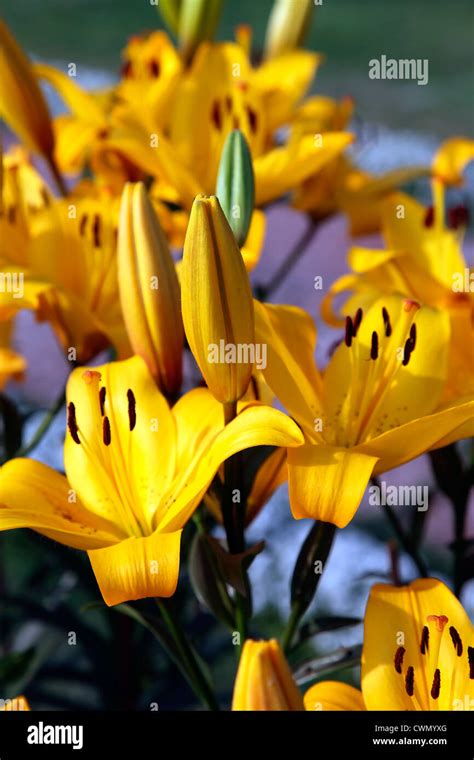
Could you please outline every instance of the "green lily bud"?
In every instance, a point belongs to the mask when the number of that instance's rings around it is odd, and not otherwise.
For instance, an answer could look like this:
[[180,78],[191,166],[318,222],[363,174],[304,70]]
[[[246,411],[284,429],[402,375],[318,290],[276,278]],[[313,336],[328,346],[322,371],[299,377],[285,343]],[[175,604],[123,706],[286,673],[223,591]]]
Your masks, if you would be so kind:
[[178,36],[183,56],[186,61],[190,61],[200,43],[206,40],[212,40],[215,34],[222,8],[222,0],[181,0],[179,16],[179,27]]
[[251,153],[243,133],[239,130],[233,130],[228,136],[222,151],[217,180],[216,193],[223,211],[232,230],[239,246],[243,245],[246,240],[251,221],[255,198],[253,169]]
[[266,59],[294,50],[299,47],[303,41],[310,24],[312,8],[314,7],[314,0],[275,0],[267,26],[264,50]]

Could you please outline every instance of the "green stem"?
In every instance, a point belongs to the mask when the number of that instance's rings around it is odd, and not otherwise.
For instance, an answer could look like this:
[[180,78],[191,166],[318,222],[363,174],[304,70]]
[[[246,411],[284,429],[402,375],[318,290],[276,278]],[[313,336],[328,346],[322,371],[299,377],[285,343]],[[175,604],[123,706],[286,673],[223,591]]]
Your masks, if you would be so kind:
[[318,228],[317,222],[310,218],[308,225],[294,247],[283,261],[266,285],[257,286],[256,291],[257,296],[261,301],[266,300],[278,289],[292,269],[307,249],[315,234]]
[[[412,559],[416,566],[421,577],[428,578],[428,571],[427,567],[411,537],[406,533],[393,509],[390,505],[384,505],[384,510],[393,528],[397,538],[401,546]],[[380,489],[380,485],[378,478],[374,477],[370,480]]]
[[292,606],[291,612],[282,636],[282,647],[284,652],[287,653],[290,648],[301,617],[304,611],[300,602],[295,602]]
[[180,656],[181,660],[176,663],[187,680],[193,690],[207,708],[213,711],[219,711],[219,706],[212,690],[208,682],[182,629],[172,610],[171,606],[162,599],[157,598],[155,601],[160,611],[162,617],[175,643]]
[[64,404],[65,402],[65,390],[63,390],[51,409],[45,413],[41,422],[30,440],[24,445],[17,450],[14,456],[17,458],[27,456],[40,442],[50,427],[56,416]]

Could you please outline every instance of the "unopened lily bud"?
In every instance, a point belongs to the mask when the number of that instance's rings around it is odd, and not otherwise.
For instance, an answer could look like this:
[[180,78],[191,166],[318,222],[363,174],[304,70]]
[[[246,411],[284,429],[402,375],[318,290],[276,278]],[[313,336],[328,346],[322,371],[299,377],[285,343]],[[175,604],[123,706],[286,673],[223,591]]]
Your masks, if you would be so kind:
[[244,646],[235,682],[232,705],[232,711],[301,711],[305,709],[302,697],[292,676],[290,668],[279,645],[276,640],[264,641],[258,641],[247,640]]
[[185,240],[181,273],[182,307],[185,332],[191,349],[209,388],[217,400],[224,404],[233,403],[243,396],[250,382],[255,357],[253,300],[249,280],[239,248],[217,198],[198,195],[193,204]]
[[30,62],[9,31],[4,22],[0,20],[0,77],[2,92],[0,100],[0,115],[20,138],[30,150],[48,157],[52,154],[54,146],[54,138],[50,114],[45,99],[33,72]]
[[118,269],[120,297],[125,324],[133,350],[143,358],[161,390],[170,397],[174,396],[180,388],[182,379],[182,356],[184,336],[180,307],[180,291],[174,263],[166,240],[143,184],[127,183],[123,191],[118,234]]
[[296,49],[303,41],[310,24],[312,8],[314,7],[314,0],[275,0],[268,22],[264,49],[266,58],[271,58]]
[[178,37],[183,56],[186,61],[191,60],[197,48],[202,41],[213,40],[222,8],[222,0],[182,0],[181,3],[179,17],[179,30]]
[[247,238],[253,211],[255,195],[254,186],[254,179],[251,154],[243,133],[239,130],[233,130],[228,136],[224,145],[221,156],[217,181],[216,195],[233,232],[240,248]]

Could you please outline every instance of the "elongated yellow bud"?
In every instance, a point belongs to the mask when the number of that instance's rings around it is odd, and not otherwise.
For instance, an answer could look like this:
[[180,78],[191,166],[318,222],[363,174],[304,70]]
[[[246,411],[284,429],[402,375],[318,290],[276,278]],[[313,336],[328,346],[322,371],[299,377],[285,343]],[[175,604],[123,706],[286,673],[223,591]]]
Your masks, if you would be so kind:
[[277,640],[263,641],[258,641],[247,640],[244,646],[235,683],[232,705],[232,711],[301,711],[305,710],[302,697],[292,677],[291,671]]
[[241,254],[231,229],[216,197],[198,196],[194,201],[185,240],[181,274],[183,319],[186,335],[191,349],[209,388],[217,400],[225,404],[235,402],[244,394],[250,381],[255,357],[253,300],[249,280]]
[[182,356],[184,336],[180,307],[180,291],[174,263],[165,238],[143,183],[127,183],[123,191],[118,236],[118,268],[120,297],[124,319],[131,344],[136,354],[142,356],[161,390],[170,397],[174,396],[181,386],[182,376]]
[[314,0],[275,0],[268,22],[265,41],[265,58],[271,58],[296,49],[303,41],[310,23],[312,9],[314,5]]
[[0,115],[31,151],[50,157],[54,147],[54,138],[49,111],[44,97],[33,72],[30,62],[9,31],[4,22],[0,20],[0,80],[1,84]]

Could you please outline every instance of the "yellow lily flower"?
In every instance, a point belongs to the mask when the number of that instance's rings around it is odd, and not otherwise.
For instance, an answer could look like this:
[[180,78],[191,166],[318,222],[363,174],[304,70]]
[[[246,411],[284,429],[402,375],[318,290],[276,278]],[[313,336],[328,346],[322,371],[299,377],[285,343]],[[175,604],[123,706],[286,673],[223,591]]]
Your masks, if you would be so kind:
[[222,404],[230,404],[240,399],[248,388],[253,369],[255,349],[253,301],[249,280],[240,251],[233,233],[216,197],[197,196],[193,206],[185,242],[181,269],[182,309],[184,326],[189,345],[211,392]]
[[351,313],[359,306],[366,307],[382,294],[396,292],[430,306],[446,310],[449,315],[451,328],[449,377],[446,389],[446,399],[474,392],[474,352],[465,349],[474,341],[474,276],[462,254],[462,243],[467,217],[463,207],[455,207],[446,216],[444,183],[439,177],[443,175],[452,183],[459,183],[465,164],[474,157],[474,141],[454,139],[442,144],[433,162],[433,207],[427,208],[403,193],[394,194],[382,203],[382,230],[387,248],[382,250],[355,247],[348,253],[351,273],[340,278],[332,285],[323,302],[322,309],[323,316],[330,324],[339,325],[344,321],[333,311],[333,299],[342,293],[351,291],[352,295],[344,301],[343,313]]
[[304,710],[304,705],[302,697],[293,679],[290,669],[279,644],[275,639],[268,641],[255,641],[248,639],[245,643],[241,657],[235,683],[232,704],[232,711],[289,711]]
[[302,437],[294,422],[277,410],[253,403],[247,405],[232,422],[225,426],[221,407],[206,389],[196,389],[186,394],[171,408],[156,386],[141,357],[72,372],[67,385],[67,431],[64,453],[66,477],[36,461],[24,459],[11,460],[0,469],[0,531],[27,526],[63,544],[87,551],[103,598],[108,605],[151,596],[172,596],[178,580],[180,536],[184,526],[201,500],[221,463],[239,450],[261,445],[291,446],[301,444]]
[[279,307],[255,303],[256,339],[268,345],[266,369],[262,373],[277,397],[302,428],[306,445],[288,452],[289,489],[291,509],[295,518],[310,517],[345,527],[355,514],[371,476],[394,468],[428,451],[474,433],[474,400],[472,395],[456,399],[444,407],[441,402],[447,376],[450,329],[448,315],[397,296],[388,296],[378,300],[364,313],[359,309],[353,318],[347,317],[345,340],[335,351],[324,373],[320,373],[314,362],[316,331],[310,316],[296,307]]
[[5,214],[0,218],[1,244],[0,251],[3,277],[23,277],[23,287],[16,292],[0,292],[0,315],[5,319],[22,308],[33,309],[39,321],[50,321],[64,350],[74,349],[76,359],[82,362],[88,361],[100,350],[111,344],[115,346],[120,357],[131,355],[119,301],[116,256],[116,240],[118,217],[118,202],[103,191],[78,194],[67,199],[53,199],[36,171],[26,161],[22,153],[12,157],[5,156],[4,189]]
[[124,318],[131,344],[136,354],[141,355],[160,388],[171,398],[178,393],[182,380],[182,357],[184,338],[180,304],[180,290],[173,259],[143,184],[126,184],[123,192],[118,233],[118,275],[120,296]]
[[369,598],[365,618],[361,681],[362,691],[346,684],[335,682],[320,682],[305,692],[304,701],[307,710],[391,710],[395,711],[438,710],[474,710],[474,630],[462,605],[445,585],[437,579],[418,579],[407,586],[398,587],[382,584],[374,585]]
[[30,711],[30,707],[27,699],[23,695],[11,699],[1,700],[4,704],[0,704],[0,711]]
[[50,158],[54,147],[54,135],[50,115],[46,102],[36,79],[30,62],[9,31],[4,22],[0,19],[0,79],[2,83],[2,97],[0,107],[0,115],[9,125],[12,129],[31,150]]

